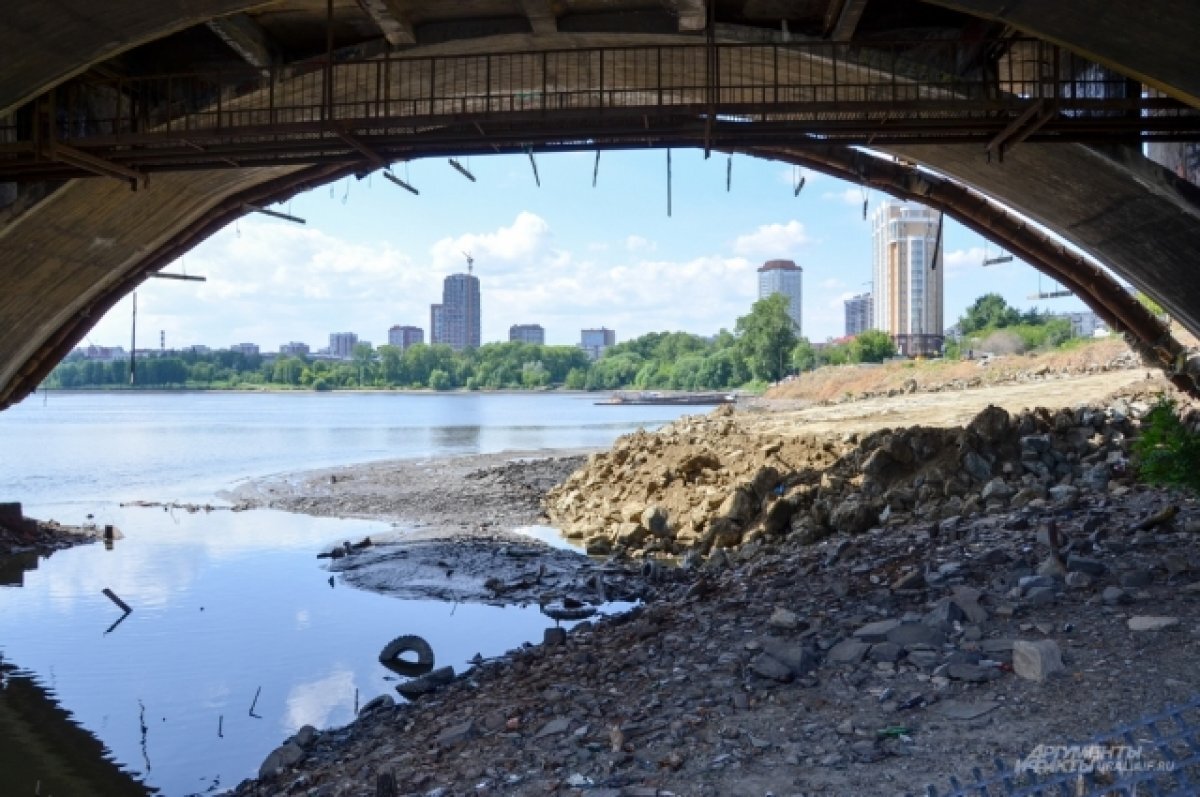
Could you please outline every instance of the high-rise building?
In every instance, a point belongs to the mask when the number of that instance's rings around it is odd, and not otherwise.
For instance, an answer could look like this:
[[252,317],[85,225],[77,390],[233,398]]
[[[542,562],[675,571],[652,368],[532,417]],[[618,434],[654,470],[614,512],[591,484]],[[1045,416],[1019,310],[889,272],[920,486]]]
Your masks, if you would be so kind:
[[310,349],[308,345],[302,342],[293,341],[286,344],[280,345],[279,352],[281,356],[306,356],[310,353]]
[[616,344],[616,334],[614,330],[602,327],[597,329],[582,329],[580,346],[587,354],[591,360],[599,359],[605,349]]
[[452,274],[444,279],[442,304],[431,306],[431,344],[445,343],[458,351],[470,347],[479,347],[481,339],[480,285],[478,278],[471,274]]
[[879,206],[873,216],[873,327],[890,334],[899,353],[908,356],[934,355],[940,352],[943,341],[943,279],[942,254],[939,240],[941,213],[910,202],[888,201]]
[[850,298],[844,301],[845,317],[845,336],[854,336],[872,328],[873,301],[871,293],[865,293]]
[[236,343],[229,347],[229,351],[234,351],[240,354],[244,357],[252,357],[258,353],[258,343]]
[[768,261],[758,269],[759,281],[758,296],[760,300],[775,294],[783,294],[788,300],[788,314],[793,323],[794,331],[798,336],[802,332],[802,269],[792,260],[775,259]]
[[424,334],[422,329],[418,327],[405,325],[406,326],[394,325],[389,329],[388,336],[388,344],[403,350],[414,345],[424,343]]
[[510,326],[509,337],[509,342],[520,342],[540,345],[544,345],[545,341],[545,335],[544,328],[538,324],[520,324]]
[[355,345],[359,342],[357,334],[352,332],[346,332],[344,333],[331,333],[329,337],[329,355],[334,358],[347,360],[352,358]]

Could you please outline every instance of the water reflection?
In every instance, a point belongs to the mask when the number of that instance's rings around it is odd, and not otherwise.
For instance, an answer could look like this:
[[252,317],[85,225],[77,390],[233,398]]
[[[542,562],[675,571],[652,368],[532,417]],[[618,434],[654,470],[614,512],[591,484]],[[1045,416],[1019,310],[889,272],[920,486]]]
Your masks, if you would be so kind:
[[[354,589],[332,588],[316,554],[345,539],[376,535],[387,529],[384,524],[312,518],[269,511],[178,514],[133,507],[98,511],[100,522],[117,524],[127,535],[109,551],[97,544],[55,553],[53,565],[23,572],[23,588],[0,587],[0,654],[41,675],[82,727],[98,735],[124,766],[170,797],[203,792],[215,782],[225,789],[254,774],[268,752],[306,723],[323,728],[351,722],[359,706],[382,694],[395,694],[398,676],[378,661],[383,644],[403,634],[420,635],[437,652],[437,664],[463,671],[475,656],[494,657],[528,640],[540,640],[552,621],[536,609],[398,599]],[[110,589],[134,610],[126,616],[101,590]],[[18,776],[36,775],[35,770],[14,759]],[[11,790],[0,784],[0,794],[26,794],[32,790]]]
[[94,736],[78,726],[72,717],[32,675],[4,662],[0,661],[0,764],[0,795],[53,795],[57,797],[145,797],[155,792],[115,764],[108,749]]
[[24,584],[25,573],[37,569],[40,555],[31,551],[8,556],[0,556],[0,586],[20,586]]

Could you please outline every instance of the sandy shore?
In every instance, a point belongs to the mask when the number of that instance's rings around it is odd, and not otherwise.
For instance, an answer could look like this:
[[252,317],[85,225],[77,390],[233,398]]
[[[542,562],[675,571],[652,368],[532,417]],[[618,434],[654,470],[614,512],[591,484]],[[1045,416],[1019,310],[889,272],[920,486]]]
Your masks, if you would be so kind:
[[390,521],[406,529],[448,533],[515,528],[544,520],[540,503],[542,495],[580,466],[591,449],[553,449],[530,451],[512,451],[454,457],[392,460],[278,475],[251,481],[220,496],[243,508],[271,508],[319,516],[364,518]]

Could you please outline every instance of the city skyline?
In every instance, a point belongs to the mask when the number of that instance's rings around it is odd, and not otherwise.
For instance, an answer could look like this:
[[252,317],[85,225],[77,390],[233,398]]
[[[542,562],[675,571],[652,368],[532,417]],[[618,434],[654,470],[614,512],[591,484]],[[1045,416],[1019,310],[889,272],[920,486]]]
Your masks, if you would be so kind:
[[[277,207],[309,222],[300,226],[252,214],[223,229],[165,270],[208,277],[204,284],[152,279],[138,288],[138,329],[166,331],[168,347],[225,346],[252,340],[269,349],[291,339],[321,349],[330,331],[351,329],[378,342],[395,323],[422,326],[446,276],[463,270],[463,252],[471,252],[488,308],[482,318],[482,341],[506,340],[509,325],[534,319],[544,327],[549,345],[577,345],[580,329],[605,326],[620,330],[623,341],[653,331],[684,331],[706,336],[733,327],[757,297],[755,270],[768,258],[789,258],[805,264],[803,334],[814,342],[843,335],[844,300],[868,289],[871,278],[870,224],[862,219],[863,189],[835,179],[752,158],[734,156],[730,191],[726,191],[726,160],[687,149],[674,152],[674,213],[666,216],[664,152],[603,153],[596,188],[591,188],[594,155],[558,155],[539,159],[542,187],[533,184],[527,158],[477,157],[469,161],[478,183],[470,183],[437,159],[410,163],[405,176],[422,190],[415,198],[374,175],[313,190]],[[1037,287],[1038,273],[1018,261],[982,270],[984,239],[948,220],[945,233],[946,321],[950,325],[982,292],[997,291],[1012,305],[1062,311],[1084,309],[1078,299],[1030,303],[1025,296]],[[130,297],[117,303],[79,345],[129,346]],[[865,192],[872,209],[887,197],[879,192]],[[798,197],[793,190],[800,176],[806,184]]]

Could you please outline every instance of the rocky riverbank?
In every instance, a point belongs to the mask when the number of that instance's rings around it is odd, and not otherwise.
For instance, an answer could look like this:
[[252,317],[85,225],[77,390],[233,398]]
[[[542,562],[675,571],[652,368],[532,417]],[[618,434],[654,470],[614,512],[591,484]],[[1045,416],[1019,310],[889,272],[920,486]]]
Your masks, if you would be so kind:
[[[623,797],[650,795],[899,795],[946,784],[1000,758],[1010,767],[1037,747],[1088,737],[1200,692],[1194,661],[1200,649],[1200,506],[1193,496],[1137,485],[1129,467],[1129,445],[1161,384],[1138,381],[1102,402],[1060,410],[983,409],[961,428],[906,427],[814,434],[787,427],[778,417],[721,412],[683,420],[657,433],[627,436],[547,495],[547,507],[578,538],[610,551],[610,567],[636,566],[653,587],[646,605],[627,614],[548,631],[544,641],[429,685],[410,703],[383,696],[348,727],[320,732],[305,728],[265,762],[260,779],[239,785],[237,795],[565,795]],[[679,568],[656,563],[669,553],[683,563]]]
[[[0,503],[0,558],[26,554],[48,556],[55,551],[95,541],[104,537],[105,530],[96,526],[68,526],[52,520],[42,521],[25,517],[20,503]],[[111,534],[118,535],[119,531],[113,530]]]
[[813,545],[796,536],[737,554],[720,552],[699,568],[674,571],[659,600],[631,614],[577,627],[563,637],[486,663],[412,703],[379,702],[349,727],[298,735],[286,767],[268,767],[261,780],[240,785],[237,795],[577,795],[581,797],[663,795],[898,795],[937,785],[1001,758],[1010,766],[1038,746],[1085,737],[1200,691],[1194,660],[1200,646],[1200,507],[1189,497],[1135,487],[1120,496],[1083,490],[1071,506],[1022,507],[879,528],[855,535],[839,532]]

